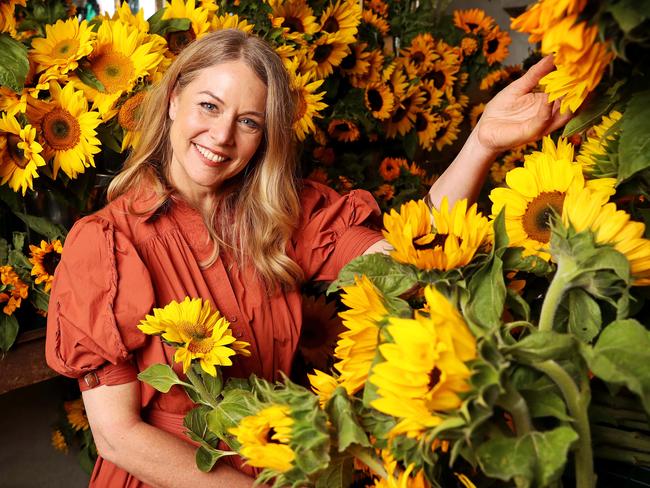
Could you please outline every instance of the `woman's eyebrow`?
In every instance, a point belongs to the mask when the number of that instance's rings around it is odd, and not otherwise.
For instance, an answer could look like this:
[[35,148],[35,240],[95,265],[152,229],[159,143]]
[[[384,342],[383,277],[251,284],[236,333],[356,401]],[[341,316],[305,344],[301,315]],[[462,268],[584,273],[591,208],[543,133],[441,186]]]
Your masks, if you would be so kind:
[[[224,103],[222,99],[213,93],[208,90],[202,90],[199,94],[204,94],[209,96],[223,105]],[[257,111],[253,110],[249,110],[242,112],[242,114],[255,115],[263,119],[265,118],[265,114],[262,112]]]

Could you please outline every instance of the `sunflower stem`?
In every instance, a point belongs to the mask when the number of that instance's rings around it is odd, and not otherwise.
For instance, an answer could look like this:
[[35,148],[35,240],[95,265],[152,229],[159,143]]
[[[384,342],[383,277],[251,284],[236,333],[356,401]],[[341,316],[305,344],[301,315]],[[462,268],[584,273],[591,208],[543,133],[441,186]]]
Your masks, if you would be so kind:
[[364,463],[367,467],[377,475],[382,477],[384,479],[388,479],[389,476],[382,464],[376,457],[371,450],[356,445],[351,446],[348,451],[354,456]]
[[555,361],[548,360],[543,362],[533,363],[533,367],[544,373],[552,379],[562,392],[575,425],[576,430],[579,436],[575,457],[576,488],[595,488],[596,480],[594,471],[592,446],[588,410],[591,394],[589,383],[585,373],[581,383],[581,391],[569,374]]
[[190,366],[187,371],[186,375],[198,393],[204,404],[214,409],[216,409],[218,405],[216,399],[212,397],[206,388],[202,378]]
[[556,273],[551,282],[547,290],[541,309],[539,324],[539,331],[552,331],[554,327],[554,320],[556,313],[564,294],[568,288],[569,278],[570,273],[565,272],[564,260],[560,258]]
[[506,387],[506,392],[498,398],[497,404],[505,409],[511,414],[517,435],[520,436],[530,432],[533,428],[528,407],[525,400],[518,391],[509,384]]

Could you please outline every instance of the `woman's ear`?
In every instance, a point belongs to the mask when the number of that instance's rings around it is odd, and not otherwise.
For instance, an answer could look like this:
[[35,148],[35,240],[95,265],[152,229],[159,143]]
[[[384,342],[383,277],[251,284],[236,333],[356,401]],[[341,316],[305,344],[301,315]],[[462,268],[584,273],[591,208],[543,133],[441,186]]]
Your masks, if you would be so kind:
[[179,104],[178,96],[178,92],[177,87],[175,87],[172,92],[170,98],[169,104],[168,111],[169,118],[173,121],[174,121],[178,108],[178,102]]

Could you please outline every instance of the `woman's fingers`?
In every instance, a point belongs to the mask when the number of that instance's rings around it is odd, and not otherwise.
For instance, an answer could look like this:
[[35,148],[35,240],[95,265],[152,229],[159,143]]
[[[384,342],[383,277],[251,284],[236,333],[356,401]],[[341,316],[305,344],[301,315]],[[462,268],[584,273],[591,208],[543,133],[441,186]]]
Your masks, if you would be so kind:
[[522,94],[530,92],[534,89],[542,78],[555,69],[555,66],[553,62],[553,55],[547,55],[529,69],[524,75],[510,85],[517,93]]
[[546,134],[550,133],[562,127],[568,123],[573,117],[575,113],[568,111],[562,115],[558,110],[553,116],[549,125],[546,131]]

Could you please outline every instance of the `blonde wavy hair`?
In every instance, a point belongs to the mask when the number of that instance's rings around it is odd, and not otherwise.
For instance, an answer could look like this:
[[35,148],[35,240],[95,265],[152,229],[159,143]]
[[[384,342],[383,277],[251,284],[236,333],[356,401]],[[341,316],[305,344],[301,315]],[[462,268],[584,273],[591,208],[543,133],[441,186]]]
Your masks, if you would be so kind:
[[130,190],[150,186],[159,197],[151,208],[133,212],[141,214],[153,212],[155,216],[165,211],[170,200],[178,197],[169,176],[172,149],[169,135],[171,124],[168,111],[171,96],[175,89],[181,90],[194,80],[202,69],[232,61],[244,61],[267,87],[266,109],[263,139],[257,152],[242,172],[223,184],[209,211],[202,214],[215,249],[207,261],[200,264],[205,268],[213,264],[222,250],[229,250],[242,266],[251,263],[264,281],[274,290],[278,283],[284,287],[294,287],[302,278],[302,270],[286,253],[287,245],[296,227],[300,212],[296,168],[297,160],[292,126],[296,107],[296,96],[291,90],[289,76],[279,57],[265,41],[232,28],[210,33],[188,45],[179,55],[156,86],[149,91],[143,103],[138,128],[141,134],[139,143],[128,158],[122,170],[112,181],[108,189],[108,200],[111,201]]

